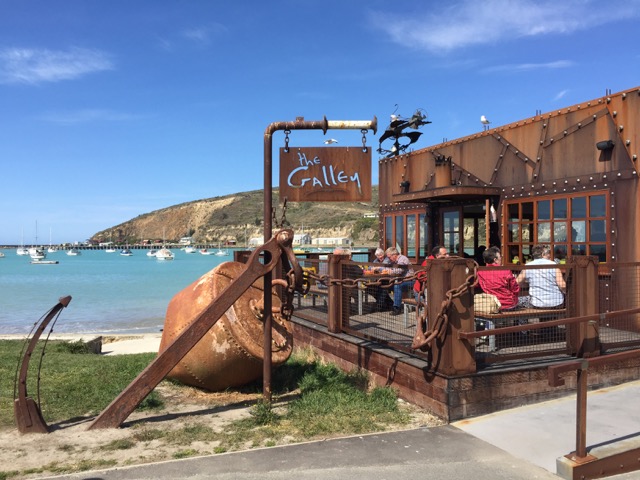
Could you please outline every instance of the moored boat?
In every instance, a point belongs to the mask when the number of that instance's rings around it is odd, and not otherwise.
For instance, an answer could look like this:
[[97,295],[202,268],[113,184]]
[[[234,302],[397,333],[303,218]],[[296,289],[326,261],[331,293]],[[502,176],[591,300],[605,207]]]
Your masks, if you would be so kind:
[[132,256],[133,254],[131,250],[127,248],[120,250],[120,255],[123,256]]
[[79,249],[75,248],[71,248],[65,253],[69,256],[76,256],[81,255],[81,251]]
[[156,249],[152,249],[147,251],[146,255],[150,257],[156,257],[156,256],[158,252]]
[[199,253],[203,255],[211,255],[215,253],[210,251],[206,248],[204,248],[200,250]]
[[170,250],[166,248],[161,248],[156,254],[156,259],[164,261],[173,260],[174,258],[174,254]]
[[32,260],[43,260],[46,258],[46,254],[44,250],[44,249],[37,247],[32,247],[28,249],[28,253]]
[[186,246],[184,249],[185,253],[196,253],[197,251],[197,249],[193,246]]

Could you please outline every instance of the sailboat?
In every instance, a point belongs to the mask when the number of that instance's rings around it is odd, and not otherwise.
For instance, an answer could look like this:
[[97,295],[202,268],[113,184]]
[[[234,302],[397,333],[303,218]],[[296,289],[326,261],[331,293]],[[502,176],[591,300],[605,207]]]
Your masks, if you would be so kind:
[[221,245],[219,242],[218,247],[217,251],[216,249],[215,255],[220,256],[228,256],[230,251],[221,249]]
[[115,253],[116,251],[116,250],[113,245],[112,236],[112,231],[110,234],[110,241],[108,246],[105,250],[106,253]]
[[22,229],[21,246],[17,248],[16,253],[18,255],[29,255],[29,251],[24,245],[24,229]]
[[49,246],[47,250],[48,253],[53,253],[57,251],[57,248],[52,246],[52,232],[50,227],[50,241]]
[[46,254],[43,248],[37,246],[38,241],[37,224],[36,220],[35,241],[34,246],[29,248],[28,252],[33,261],[40,261],[46,259]]
[[163,245],[161,249],[156,252],[155,256],[157,260],[168,261],[168,260],[172,260],[174,259],[174,255],[172,251],[170,249],[166,248],[165,231],[164,227],[163,229]]

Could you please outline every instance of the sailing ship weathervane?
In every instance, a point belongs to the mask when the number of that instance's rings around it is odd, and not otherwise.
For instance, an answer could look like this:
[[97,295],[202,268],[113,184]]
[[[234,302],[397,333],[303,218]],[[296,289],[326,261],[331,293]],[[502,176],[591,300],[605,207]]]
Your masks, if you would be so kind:
[[[422,126],[431,123],[427,118],[427,114],[421,109],[417,109],[413,116],[408,119],[404,119],[398,115],[392,114],[390,123],[382,135],[379,140],[379,147],[377,151],[379,154],[384,155],[388,158],[402,154],[408,147],[418,141],[423,132],[416,131]],[[393,139],[393,143],[390,148],[383,148],[382,143],[389,139]],[[407,132],[406,129],[417,130]]]

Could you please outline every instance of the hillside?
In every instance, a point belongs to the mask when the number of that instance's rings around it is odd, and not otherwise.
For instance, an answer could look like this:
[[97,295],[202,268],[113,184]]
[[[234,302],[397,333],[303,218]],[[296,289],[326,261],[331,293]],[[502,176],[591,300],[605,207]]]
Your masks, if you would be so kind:
[[[263,190],[256,190],[189,202],[146,213],[120,224],[108,228],[93,235],[91,240],[97,242],[110,241],[132,244],[165,239],[167,243],[177,242],[181,237],[192,236],[196,244],[215,244],[235,241],[239,245],[246,245],[250,238],[263,236]],[[379,238],[377,218],[364,218],[365,214],[378,213],[378,186],[373,186],[372,201],[359,203],[351,202],[288,202],[286,213],[287,226],[294,229],[295,233],[309,233],[312,238],[323,237],[350,237],[357,246],[376,246]],[[274,189],[273,206],[277,208],[276,217],[278,223],[282,217],[282,207],[278,199],[278,190]]]

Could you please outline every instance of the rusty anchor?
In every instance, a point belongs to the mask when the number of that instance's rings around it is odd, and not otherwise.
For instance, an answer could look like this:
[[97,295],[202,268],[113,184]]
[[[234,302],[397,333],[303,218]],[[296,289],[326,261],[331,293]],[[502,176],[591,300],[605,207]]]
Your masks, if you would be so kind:
[[[37,327],[25,350],[23,352],[19,373],[17,372],[14,390],[14,416],[18,429],[20,433],[49,433],[49,428],[42,415],[38,400],[37,404],[32,397],[28,396],[27,387],[27,377],[29,368],[29,364],[38,341],[46,328],[53,319],[52,328],[63,308],[67,307],[71,300],[71,296],[66,296],[60,298],[58,303],[47,313]],[[38,383],[40,376],[38,373]]]

